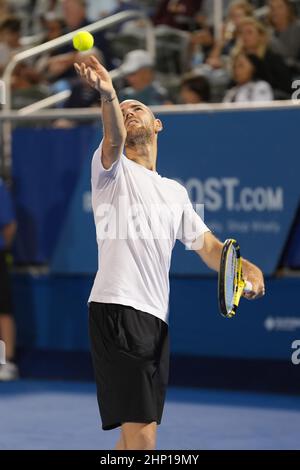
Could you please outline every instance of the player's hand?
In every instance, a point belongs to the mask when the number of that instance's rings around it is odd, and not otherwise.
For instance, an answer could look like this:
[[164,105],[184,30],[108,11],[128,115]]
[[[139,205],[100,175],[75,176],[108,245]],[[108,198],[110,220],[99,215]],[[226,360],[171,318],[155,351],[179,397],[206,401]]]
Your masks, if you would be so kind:
[[265,290],[264,277],[262,271],[258,267],[251,263],[243,259],[243,275],[244,279],[252,284],[252,288],[251,291],[244,292],[243,295],[246,298],[250,300],[256,299],[265,295]]
[[115,93],[111,78],[109,72],[105,68],[94,56],[90,56],[86,61],[79,64],[75,62],[74,65],[76,71],[82,78],[86,80],[89,85],[97,90],[103,96],[108,99],[112,97]]

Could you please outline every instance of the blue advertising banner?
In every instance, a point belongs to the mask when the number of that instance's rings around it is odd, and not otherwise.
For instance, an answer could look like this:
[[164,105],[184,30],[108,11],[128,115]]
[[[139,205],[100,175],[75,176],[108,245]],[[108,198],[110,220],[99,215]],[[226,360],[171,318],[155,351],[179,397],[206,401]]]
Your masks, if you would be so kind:
[[[298,126],[300,110],[296,108],[288,110],[230,111],[188,114],[179,113],[160,115],[165,130],[159,135],[158,171],[161,175],[176,179],[185,186],[194,204],[204,204],[205,222],[220,239],[235,237],[240,243],[243,255],[257,263],[267,275],[273,273],[283,250],[299,200],[300,190],[299,182],[300,162],[295,153],[298,145]],[[20,218],[19,226],[27,227],[23,240],[17,246],[17,259],[28,260],[28,252],[35,262],[50,262],[53,273],[93,273],[97,268],[97,254],[90,196],[90,164],[93,152],[101,140],[101,128],[84,126],[69,130],[18,130],[14,137],[14,173],[16,193],[16,202]],[[208,270],[193,253],[189,252],[178,242],[174,250],[171,274],[208,274]]]
[[290,239],[284,254],[284,259],[283,261],[285,265],[292,269],[300,269],[300,204],[297,212],[291,233]]
[[[92,126],[81,126],[83,127],[67,130],[18,128],[14,131],[13,140],[13,193],[15,201],[18,224],[18,228],[15,251],[16,262],[26,264],[49,263],[57,244],[60,233],[64,226],[69,207],[75,190],[82,177],[82,167],[88,163],[90,159],[91,148],[95,145],[94,140],[98,134]],[[79,217],[83,209],[79,204],[77,211]],[[89,179],[84,183],[89,188]],[[89,216],[89,224],[92,225],[92,220]]]
[[[260,266],[266,274],[271,274],[275,270],[289,232],[299,200],[300,190],[297,173],[300,169],[300,162],[296,155],[299,110],[264,111],[258,111],[209,113],[211,114],[169,115],[165,127],[165,135],[161,134],[159,164],[160,171],[178,179],[185,185],[193,202],[204,203],[205,222],[219,238],[223,240],[229,237],[236,238],[240,243],[243,256],[252,260]],[[191,273],[196,274],[204,271],[197,258],[177,244],[173,257],[172,272],[179,274]]]
[[170,312],[170,323],[172,338],[172,351],[177,354],[216,357],[232,357],[264,359],[285,359],[291,361],[295,349],[300,349],[300,309],[296,294],[300,285],[298,278],[276,279],[266,279],[266,295],[262,298],[250,302],[242,297],[237,315],[231,319],[224,318],[218,313],[217,296],[217,281],[209,279],[178,279],[171,279]]

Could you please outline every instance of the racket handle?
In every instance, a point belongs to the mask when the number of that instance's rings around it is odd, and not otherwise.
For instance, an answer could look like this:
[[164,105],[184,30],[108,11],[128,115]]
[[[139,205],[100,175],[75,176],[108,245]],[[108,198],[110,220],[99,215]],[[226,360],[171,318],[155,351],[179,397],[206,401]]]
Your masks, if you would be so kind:
[[250,292],[252,291],[252,287],[253,287],[251,282],[247,281],[245,281],[244,292]]

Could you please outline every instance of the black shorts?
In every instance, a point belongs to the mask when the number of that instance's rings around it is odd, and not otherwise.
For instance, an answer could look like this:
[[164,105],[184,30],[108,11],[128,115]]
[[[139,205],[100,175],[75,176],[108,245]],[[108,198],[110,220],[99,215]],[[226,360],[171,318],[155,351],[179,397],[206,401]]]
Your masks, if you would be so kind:
[[6,260],[6,252],[0,249],[0,314],[12,314],[12,303],[11,286],[10,277]]
[[123,305],[93,302],[89,303],[89,327],[92,357],[97,388],[97,396],[103,431],[118,427],[125,422],[148,423],[155,421],[160,425],[162,416],[169,375],[169,339],[167,323],[151,314]]

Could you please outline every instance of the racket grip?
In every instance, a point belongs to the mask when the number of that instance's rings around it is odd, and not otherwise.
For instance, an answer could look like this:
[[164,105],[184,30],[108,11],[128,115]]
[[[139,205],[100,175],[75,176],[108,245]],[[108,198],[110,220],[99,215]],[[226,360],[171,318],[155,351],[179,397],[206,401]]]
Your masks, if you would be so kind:
[[245,281],[244,292],[250,292],[252,291],[252,287],[253,287],[251,282],[249,281]]

